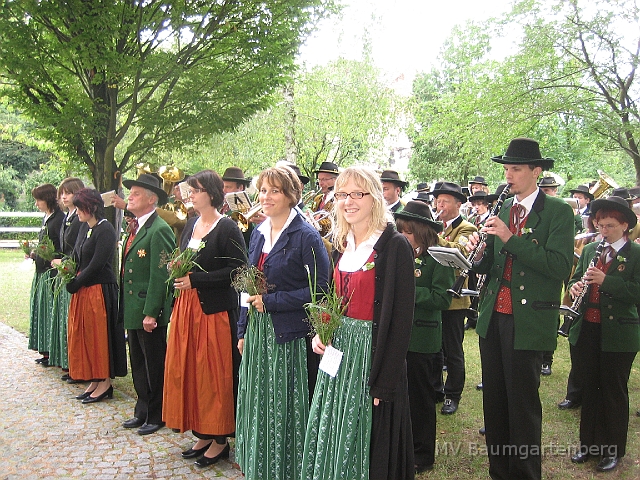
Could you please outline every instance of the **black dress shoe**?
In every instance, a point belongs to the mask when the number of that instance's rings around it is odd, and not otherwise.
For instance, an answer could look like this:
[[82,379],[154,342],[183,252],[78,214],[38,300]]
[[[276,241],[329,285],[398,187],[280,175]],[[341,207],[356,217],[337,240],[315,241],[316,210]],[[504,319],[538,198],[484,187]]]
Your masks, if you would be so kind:
[[228,443],[227,443],[223,450],[219,454],[212,458],[208,457],[204,455],[198,459],[195,463],[196,466],[202,468],[212,465],[218,462],[222,458],[229,458],[230,447]]
[[596,466],[596,470],[602,472],[608,472],[614,470],[618,464],[619,458],[615,456],[604,456],[601,460]]
[[588,452],[582,452],[580,451],[571,457],[571,462],[573,463],[580,464],[585,463],[589,460],[590,456]]
[[145,422],[136,432],[140,435],[146,435],[151,434],[159,430],[165,426],[165,425],[164,421],[158,424],[150,424]]
[[83,380],[79,380],[71,378],[70,378],[66,380],[66,383],[71,384],[87,383],[87,381]]
[[581,405],[579,404],[581,403],[567,399],[564,399],[563,401],[558,404],[558,408],[562,410],[567,409],[572,409],[577,408]]
[[476,390],[482,390],[483,388],[483,384],[481,381],[480,383],[476,385]]
[[434,464],[422,465],[416,464],[415,467],[415,473],[418,474],[433,470],[434,466]]
[[96,403],[101,401],[105,398],[113,399],[113,386],[110,386],[107,390],[98,396],[94,397],[90,395],[83,399],[81,403],[86,404]]
[[46,361],[48,364],[48,357],[44,357],[43,355],[43,357],[36,359],[35,358],[35,363],[41,364],[42,363]]
[[90,396],[95,390],[95,389],[91,391],[86,391],[81,394],[76,396],[75,398],[79,400],[83,400]]
[[549,376],[552,374],[551,365],[547,363],[543,363],[541,369],[541,375],[545,376]]
[[458,401],[451,399],[444,399],[444,404],[441,409],[441,413],[447,415],[448,415],[452,414],[456,412],[458,408]]
[[483,426],[483,427],[479,429],[479,434],[484,435],[482,436],[486,435],[486,427]]
[[124,422],[123,422],[122,426],[129,429],[141,427],[145,422],[145,420],[137,418],[138,417],[134,417],[130,419]]
[[195,449],[191,448],[181,453],[182,457],[186,459],[195,458],[196,458],[204,454],[204,452],[208,449],[212,442],[209,442],[208,444],[203,447],[199,449]]
[[639,409],[636,413],[637,416],[640,417],[640,411]]
[[65,373],[65,374],[61,376],[61,380],[64,381],[66,381],[72,378],[70,376],[68,373]]

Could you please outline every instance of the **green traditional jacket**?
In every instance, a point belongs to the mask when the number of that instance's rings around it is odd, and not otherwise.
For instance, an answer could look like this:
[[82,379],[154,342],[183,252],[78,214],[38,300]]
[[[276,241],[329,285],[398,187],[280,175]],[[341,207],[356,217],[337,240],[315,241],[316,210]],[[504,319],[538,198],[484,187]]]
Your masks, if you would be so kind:
[[[154,212],[139,230],[132,243],[127,254],[123,253],[121,277],[121,306],[125,329],[142,329],[144,317],[149,316],[155,318],[159,326],[164,326],[169,323],[173,298],[167,285],[168,273],[167,266],[160,263],[162,254],[170,255],[176,245],[174,233],[167,223]],[[126,240],[122,248],[126,248]]]
[[[606,273],[604,281],[600,287],[599,305],[592,305],[601,310],[601,350],[609,352],[635,352],[640,350],[640,324],[636,303],[640,298],[640,245],[628,241],[620,250],[612,261]],[[598,241],[585,246],[574,274],[569,283],[569,287],[579,281],[584,274],[595,254]],[[569,336],[570,344],[575,345],[579,337],[583,321],[582,316],[572,323]],[[586,297],[583,302],[585,307],[590,306]]]
[[441,311],[447,309],[451,303],[452,297],[445,291],[452,286],[455,281],[454,269],[439,264],[427,252],[416,259],[415,269],[416,293],[414,316],[409,347],[409,351],[420,353],[437,353],[442,348],[442,324]]
[[[482,338],[486,336],[500,284],[510,285],[515,327],[514,349],[519,350],[552,351],[556,349],[558,313],[563,282],[570,274],[573,262],[574,237],[572,228],[566,228],[573,223],[573,210],[564,200],[548,196],[540,191],[527,217],[521,236],[513,235],[505,244],[497,236],[489,235],[483,259],[472,269],[478,273],[488,275],[481,292],[480,310],[476,331]],[[508,253],[513,256],[512,278],[509,283],[502,278]],[[507,199],[498,217],[509,226],[509,212],[514,199]]]

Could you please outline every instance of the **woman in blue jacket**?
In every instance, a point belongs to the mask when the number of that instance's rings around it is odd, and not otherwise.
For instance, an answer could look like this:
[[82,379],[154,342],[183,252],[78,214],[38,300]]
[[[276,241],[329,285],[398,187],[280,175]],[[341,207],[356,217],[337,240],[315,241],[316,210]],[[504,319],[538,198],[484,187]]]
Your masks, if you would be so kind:
[[236,433],[236,459],[246,477],[250,479],[302,479],[300,471],[309,409],[310,394],[317,376],[318,357],[311,351],[309,335],[310,328],[303,305],[311,301],[309,278],[317,280],[317,293],[327,288],[329,264],[327,253],[319,233],[306,221],[295,207],[301,198],[302,185],[293,171],[287,167],[275,167],[263,171],[258,178],[259,198],[266,220],[252,232],[249,249],[249,261],[264,273],[268,286],[268,293],[248,297],[251,308],[247,325],[239,325],[239,348],[243,355],[240,370]]

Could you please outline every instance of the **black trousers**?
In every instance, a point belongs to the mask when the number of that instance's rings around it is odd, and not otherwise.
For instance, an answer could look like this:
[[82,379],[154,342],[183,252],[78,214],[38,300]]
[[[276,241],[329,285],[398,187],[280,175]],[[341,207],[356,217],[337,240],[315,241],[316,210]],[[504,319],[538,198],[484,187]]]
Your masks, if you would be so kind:
[[601,324],[583,321],[579,337],[575,347],[575,356],[576,362],[573,366],[577,377],[583,386],[583,391],[580,427],[580,436],[581,448],[593,455],[622,457],[626,454],[626,449],[629,415],[628,382],[632,365],[637,352],[601,352]]
[[434,464],[435,459],[436,429],[436,391],[433,386],[434,378],[441,375],[442,370],[437,359],[438,353],[427,353],[407,352],[407,366],[409,397],[415,463],[422,466]]
[[514,316],[493,312],[486,338],[480,337],[479,342],[482,367],[484,416],[486,431],[486,441],[490,465],[489,474],[492,479],[512,480],[519,479],[541,479],[541,445],[542,409],[538,391],[540,383],[540,373],[542,361],[542,351],[514,350]]
[[135,389],[138,397],[134,412],[135,417],[144,420],[149,424],[158,424],[162,422],[162,409],[165,361],[167,346],[167,326],[155,328],[152,332],[147,332],[143,329],[128,330],[128,338],[132,376]]
[[467,313],[466,309],[461,310],[452,310],[442,311],[442,333],[443,351],[447,368],[447,376],[444,386],[444,392],[446,397],[454,400],[459,401],[464,387],[465,379],[465,361],[463,348],[464,332],[464,324]]
[[575,347],[570,344],[569,347],[571,363],[571,368],[568,376],[567,385],[567,392],[565,398],[571,401],[579,404],[582,403],[582,386],[579,380],[576,375],[574,366],[576,362],[575,353]]

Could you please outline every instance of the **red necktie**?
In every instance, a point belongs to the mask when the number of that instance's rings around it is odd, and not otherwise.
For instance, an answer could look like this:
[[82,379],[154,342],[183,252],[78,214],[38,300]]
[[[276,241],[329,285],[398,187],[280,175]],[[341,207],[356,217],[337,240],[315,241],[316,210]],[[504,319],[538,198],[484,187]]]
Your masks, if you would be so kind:
[[127,227],[127,232],[128,230],[129,234],[125,247],[124,255],[126,256],[133,241],[136,235],[138,228],[138,222],[135,218],[131,221],[130,221]]
[[521,223],[524,217],[525,212],[525,208],[520,204],[513,204],[510,210],[510,223],[509,228],[512,234],[518,235],[518,231]]

